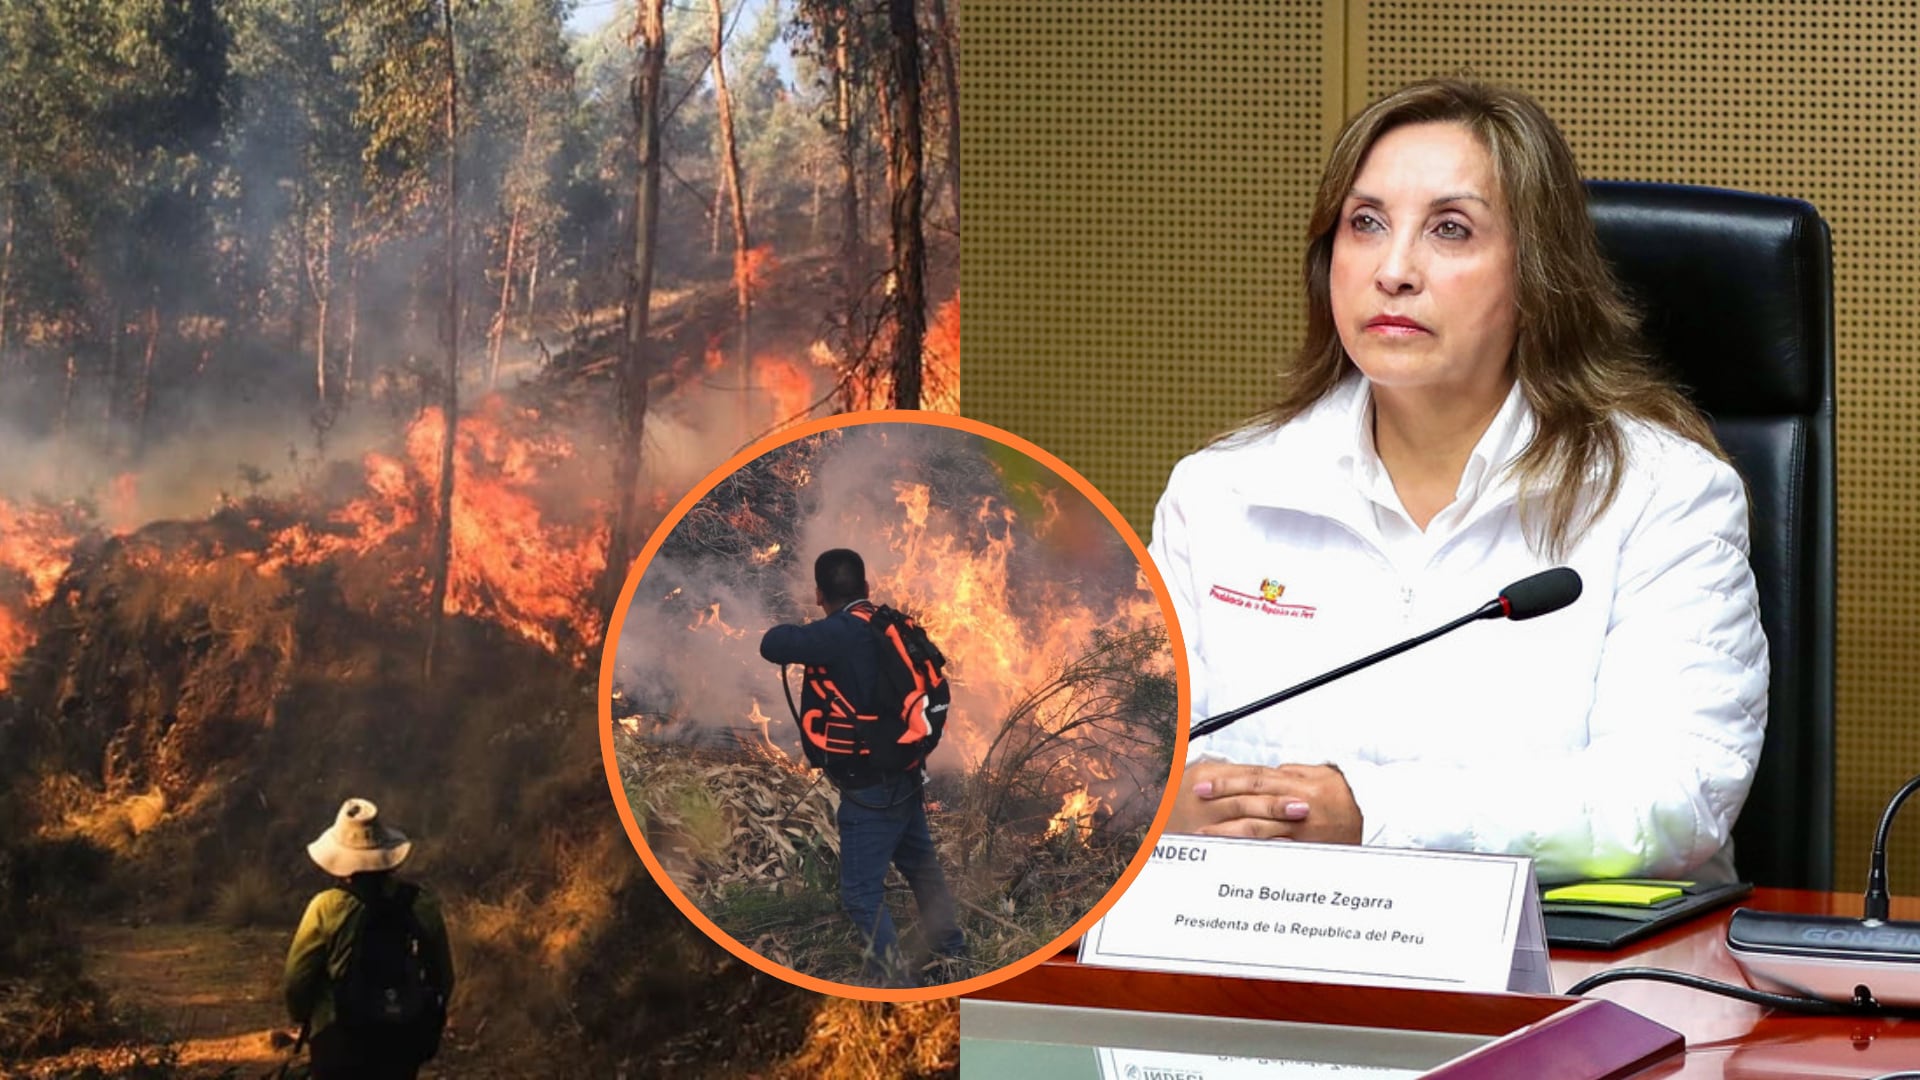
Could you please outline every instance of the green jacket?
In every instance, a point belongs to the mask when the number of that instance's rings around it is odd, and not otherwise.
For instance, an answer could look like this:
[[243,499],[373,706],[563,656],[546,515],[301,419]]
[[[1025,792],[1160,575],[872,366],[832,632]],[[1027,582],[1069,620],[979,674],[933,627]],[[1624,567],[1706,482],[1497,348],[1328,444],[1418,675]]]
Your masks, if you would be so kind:
[[[296,932],[286,962],[283,988],[292,1021],[307,1025],[309,1039],[323,1030],[335,1020],[331,983],[344,975],[359,923],[367,907],[347,889],[335,887],[313,896]],[[422,962],[429,981],[444,1001],[450,1000],[455,980],[449,941],[439,903],[433,893],[422,886],[411,908],[424,934]],[[382,896],[394,896],[400,884],[391,873],[376,875]]]

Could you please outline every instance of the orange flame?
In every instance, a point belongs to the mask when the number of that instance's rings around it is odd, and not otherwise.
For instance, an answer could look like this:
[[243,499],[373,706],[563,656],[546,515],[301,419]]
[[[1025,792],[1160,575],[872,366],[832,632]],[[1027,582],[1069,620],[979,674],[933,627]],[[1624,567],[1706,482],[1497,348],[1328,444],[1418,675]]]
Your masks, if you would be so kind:
[[[954,414],[960,412],[960,302],[957,296],[939,306],[922,339],[920,409]],[[846,406],[849,410],[890,409],[894,382],[888,360],[876,360],[871,370],[853,372],[847,383]],[[818,367],[845,368],[847,361],[824,342],[817,342],[808,350],[809,359]],[[880,359],[891,355],[891,328],[876,336],[869,354]]]
[[772,398],[772,423],[783,426],[805,419],[817,397],[811,375],[791,360],[764,354],[753,361],[753,382]]
[[0,569],[10,570],[24,577],[30,586],[28,598],[33,607],[43,605],[51,598],[58,581],[68,567],[76,537],[70,532],[57,511],[42,507],[19,509],[0,498]]
[[720,603],[710,604],[707,610],[697,617],[695,622],[689,625],[688,630],[697,631],[710,627],[716,628],[724,638],[740,638],[747,632],[743,629],[737,629],[727,624],[722,618],[720,612]]
[[[537,498],[551,466],[572,456],[572,446],[558,436],[530,437],[510,431],[507,399],[493,394],[460,423],[456,432],[451,558],[445,611],[493,620],[526,639],[579,662],[600,631],[592,592],[604,565],[605,523],[568,524],[549,519]],[[425,553],[435,515],[443,418],[439,409],[428,409],[407,429],[404,460],[373,452],[365,457],[367,494],[337,511],[322,530],[298,524],[277,535],[259,565],[264,574],[289,566],[305,566],[345,555],[360,556],[399,542]],[[424,572],[404,587],[427,591]]]
[[137,478],[133,472],[121,472],[110,481],[106,497],[107,517],[117,532],[128,532],[139,523],[139,503]]
[[1046,834],[1049,839],[1065,834],[1078,841],[1084,843],[1093,826],[1095,815],[1101,807],[1101,800],[1083,787],[1067,794],[1063,799],[1060,811],[1051,818]]
[[59,581],[69,567],[77,537],[62,512],[48,507],[19,508],[0,498],[0,692],[8,689],[11,669],[37,639],[29,621],[32,613],[51,601]]
[[761,246],[748,249],[736,257],[733,281],[736,289],[743,289],[750,295],[757,292],[778,265],[769,246]]
[[753,701],[753,707],[747,718],[757,729],[765,746],[782,761],[792,761],[789,755],[775,743],[770,734],[770,718],[763,713],[759,702],[756,697]]

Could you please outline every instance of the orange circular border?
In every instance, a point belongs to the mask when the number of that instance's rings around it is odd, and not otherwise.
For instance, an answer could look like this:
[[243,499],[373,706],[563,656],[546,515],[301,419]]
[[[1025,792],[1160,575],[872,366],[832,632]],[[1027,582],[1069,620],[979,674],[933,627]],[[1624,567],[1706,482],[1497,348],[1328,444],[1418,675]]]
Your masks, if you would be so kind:
[[[965,417],[931,412],[876,410],[827,416],[766,436],[733,455],[684,496],[652,534],[626,578],[606,634],[598,690],[598,713],[603,761],[613,800],[627,836],[661,890],[698,928],[732,954],[771,976],[819,993],[882,1002],[928,1001],[977,992],[1029,971],[1083,936],[1117,901],[1145,865],[1169,818],[1185,762],[1190,694],[1184,642],[1166,585],[1138,536],[1105,497],[1075,470],[1047,451],[1018,436]],[[1105,895],[1080,920],[1042,948],[995,971],[957,982],[922,988],[882,989],[831,982],[770,961],[717,926],[677,888],[651,851],[638,827],[621,782],[614,748],[611,697],[618,644],[634,593],[652,559],[681,520],[712,488],[756,458],[804,437],[835,429],[876,423],[922,424],[963,431],[1022,452],[1071,482],[1105,517],[1131,549],[1150,582],[1162,612],[1175,665],[1177,693],[1176,734],[1172,768],[1147,840]]]

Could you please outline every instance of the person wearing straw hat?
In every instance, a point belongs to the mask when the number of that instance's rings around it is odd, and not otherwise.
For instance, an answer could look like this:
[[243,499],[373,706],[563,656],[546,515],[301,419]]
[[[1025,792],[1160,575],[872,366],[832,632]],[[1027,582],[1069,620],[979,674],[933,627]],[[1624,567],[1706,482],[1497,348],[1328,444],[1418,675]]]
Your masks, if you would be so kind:
[[[289,1013],[310,1045],[314,1080],[337,1077],[412,1078],[436,1050],[454,980],[450,944],[438,901],[425,887],[399,880],[394,872],[411,853],[411,842],[402,832],[381,822],[374,802],[351,797],[343,803],[333,824],[306,848],[313,862],[340,882],[312,897],[287,956],[284,985]],[[371,955],[377,947],[382,954],[403,950],[411,956],[384,958],[385,965],[424,983],[421,1010],[389,1025],[350,1014],[366,1011],[354,1003],[358,990],[384,960]]]

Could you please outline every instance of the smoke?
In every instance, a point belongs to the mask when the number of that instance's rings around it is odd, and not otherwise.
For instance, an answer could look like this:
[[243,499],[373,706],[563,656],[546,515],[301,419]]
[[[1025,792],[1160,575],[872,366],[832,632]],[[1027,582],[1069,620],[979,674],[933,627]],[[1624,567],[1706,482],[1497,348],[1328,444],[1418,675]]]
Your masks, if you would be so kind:
[[1086,498],[1029,458],[967,433],[920,423],[873,423],[803,439],[760,458],[718,485],[678,523],[640,580],[623,624],[615,668],[616,713],[636,714],[629,725],[650,735],[708,745],[755,745],[761,736],[746,719],[756,706],[774,719],[771,736],[789,757],[800,758],[798,737],[774,668],[758,657],[759,639],[770,626],[820,618],[811,569],[818,552],[846,546],[863,554],[873,597],[917,616],[949,657],[955,702],[946,737],[930,765],[950,769],[977,767],[1009,709],[1094,645],[1096,635],[1164,625],[1130,548]]

